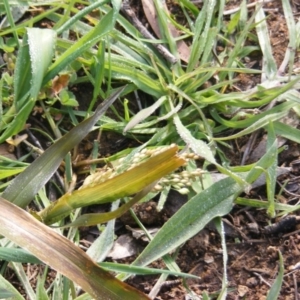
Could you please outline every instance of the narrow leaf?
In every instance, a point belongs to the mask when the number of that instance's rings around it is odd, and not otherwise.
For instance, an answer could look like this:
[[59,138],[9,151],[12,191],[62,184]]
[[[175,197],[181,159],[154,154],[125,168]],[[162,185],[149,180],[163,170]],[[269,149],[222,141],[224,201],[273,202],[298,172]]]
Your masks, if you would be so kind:
[[23,249],[0,247],[0,259],[3,260],[16,262],[25,263],[39,264],[42,263],[41,261],[34,256]]
[[214,156],[211,150],[208,145],[204,142],[193,137],[189,130],[183,125],[179,117],[177,115],[175,116],[174,117],[174,121],[177,131],[179,135],[192,150],[198,155],[204,158],[209,162],[212,163],[216,163]]
[[13,285],[8,281],[0,274],[0,299],[6,299],[21,300],[25,300]]
[[133,266],[124,264],[116,263],[105,262],[101,262],[99,265],[104,268],[111,271],[118,272],[130,273],[136,275],[146,275],[161,274],[165,274],[187,278],[190,278],[199,279],[199,277],[191,274],[184,273],[167,270],[162,269],[158,269],[143,267]]
[[283,281],[284,271],[284,267],[283,258],[281,253],[280,251],[278,252],[279,256],[279,271],[278,275],[273,284],[271,288],[268,293],[267,298],[266,300],[269,300],[278,299]]
[[159,99],[152,105],[146,108],[139,111],[128,123],[124,129],[124,133],[125,133],[132,128],[137,124],[144,120],[149,116],[158,108],[162,105],[167,98],[164,96]]

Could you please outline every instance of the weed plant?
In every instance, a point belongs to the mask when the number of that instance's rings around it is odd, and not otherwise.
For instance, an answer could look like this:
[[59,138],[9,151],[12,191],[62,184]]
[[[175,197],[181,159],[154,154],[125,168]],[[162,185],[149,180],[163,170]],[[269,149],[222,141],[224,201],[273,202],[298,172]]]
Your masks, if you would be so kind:
[[[23,134],[31,116],[40,110],[52,133],[38,129],[40,135],[52,145],[33,162],[29,163],[28,157],[37,150],[35,145],[28,155],[15,159],[2,155],[0,159],[1,190],[0,213],[0,257],[8,263],[2,263],[0,281],[0,298],[25,299],[4,276],[8,266],[14,270],[21,282],[29,299],[149,299],[146,295],[121,282],[133,274],[161,274],[159,282],[165,281],[169,274],[182,277],[194,277],[181,272],[175,261],[177,252],[169,255],[196,234],[211,220],[215,220],[222,239],[224,265],[222,289],[218,299],[226,299],[228,285],[226,273],[227,256],[223,226],[220,217],[230,212],[234,203],[266,209],[270,218],[297,210],[298,206],[277,204],[275,192],[278,150],[276,135],[299,144],[300,131],[282,120],[291,112],[299,116],[299,79],[293,69],[295,53],[299,43],[298,26],[294,21],[289,1],[281,0],[289,33],[289,43],[283,63],[278,67],[273,57],[264,9],[260,2],[251,11],[243,0],[238,10],[227,17],[224,1],[204,1],[201,10],[189,0],[179,0],[178,4],[186,22],[179,23],[166,10],[161,1],[153,0],[153,6],[156,10],[160,37],[156,39],[145,38],[125,15],[129,8],[119,0],[85,1],[40,1],[36,2],[0,0],[1,23],[0,32],[1,65],[0,94],[0,145],[29,143]],[[135,215],[138,224],[150,238],[149,244],[130,266],[103,263],[113,244],[114,234],[114,220],[139,201],[146,201],[157,195],[162,208],[171,188],[188,195],[188,201],[152,238]],[[98,142],[94,142],[89,161],[76,161],[70,152],[91,130],[112,131],[139,142],[139,146],[121,151],[106,158],[98,158]],[[256,162],[250,165],[233,166],[224,149],[230,149],[234,140],[250,135],[262,128],[267,134],[266,153]],[[47,266],[34,291],[20,263],[43,263],[59,271],[49,288],[45,287]],[[266,178],[267,202],[239,197],[263,172]],[[79,249],[79,226],[97,225],[103,232],[85,253]],[[64,172],[64,183],[56,201],[50,201],[46,186],[58,168]],[[92,85],[92,95],[85,110],[77,108],[80,102],[70,89],[75,86]],[[112,202],[111,212],[102,214],[80,214],[83,206]],[[237,90],[238,75],[261,77],[260,84],[245,89]],[[283,261],[279,252],[280,266],[278,276],[268,295],[268,299],[276,299],[279,294],[283,276]],[[260,70],[248,68],[246,62],[254,51],[262,53],[262,65]],[[90,165],[90,173],[82,187],[78,188],[77,178],[80,165]],[[161,257],[169,270],[156,270],[146,266]],[[215,183],[206,168],[211,165],[225,177]],[[178,44],[183,41],[190,47],[181,51]],[[156,47],[159,43],[169,51],[167,55]],[[115,117],[104,115],[109,106]],[[113,270],[117,274],[115,278],[103,269]],[[175,38],[170,29],[171,25],[179,35]],[[87,293],[78,297],[81,286]],[[102,169],[97,168],[98,163],[107,164]],[[147,100],[141,103],[138,96],[144,96]],[[99,99],[107,99],[98,108]],[[156,286],[149,297],[155,297]],[[124,113],[118,111],[121,105]],[[118,105],[112,104],[118,99]]]

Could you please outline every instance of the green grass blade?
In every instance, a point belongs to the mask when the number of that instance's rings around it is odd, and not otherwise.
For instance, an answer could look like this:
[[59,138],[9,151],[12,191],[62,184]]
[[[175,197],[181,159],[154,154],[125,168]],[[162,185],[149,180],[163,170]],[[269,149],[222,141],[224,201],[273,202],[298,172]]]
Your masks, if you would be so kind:
[[276,133],[276,135],[278,135],[295,142],[299,144],[300,144],[300,130],[296,128],[290,126],[279,121],[276,121],[272,124],[274,125],[274,129]]
[[106,270],[117,272],[121,272],[133,274],[138,275],[148,275],[161,274],[165,274],[187,278],[190,278],[199,279],[199,277],[191,274],[184,273],[172,271],[167,270],[150,268],[144,267],[134,266],[123,264],[117,263],[103,262],[98,264]]
[[17,262],[24,263],[41,264],[42,262],[34,256],[28,252],[23,249],[17,248],[12,248],[0,247],[0,259],[3,260]]
[[0,126],[0,130],[6,128],[0,137],[0,144],[6,139],[22,130],[27,119],[35,103],[41,88],[44,75],[53,58],[54,48],[56,36],[55,31],[48,29],[28,28],[23,40],[23,42],[18,54],[14,76],[14,89],[15,95],[14,100],[14,104],[3,117]]
[[[30,96],[31,98],[35,99],[37,98],[41,88],[43,79],[46,72],[52,60],[54,53],[54,49],[56,42],[56,32],[50,29],[28,28],[27,31],[28,39],[29,53],[31,65],[31,69]],[[23,76],[23,74],[14,74],[18,77]]]
[[174,122],[178,133],[188,146],[198,155],[199,155],[204,158],[209,162],[214,164],[216,163],[213,152],[212,151],[206,143],[201,140],[195,139],[190,132],[182,123],[179,117],[177,115],[175,116],[174,117]]
[[144,120],[149,116],[164,103],[167,98],[166,96],[163,96],[151,105],[146,108],[141,110],[136,114],[133,116],[124,129],[124,133],[125,133],[136,125]]
[[[104,260],[113,246],[114,239],[115,233],[114,234],[115,226],[115,219],[113,219],[108,222],[105,228],[102,232],[100,236],[96,239],[86,252],[93,260],[99,263],[100,262],[104,261]],[[111,211],[115,211],[118,207],[120,201],[116,201],[112,203]]]
[[271,154],[269,155],[273,158],[273,162],[271,165],[267,170],[266,177],[267,191],[267,195],[269,206],[267,212],[270,218],[274,218],[276,214],[275,209],[275,194],[276,182],[277,176],[276,171],[278,163],[277,155],[277,151],[272,153],[272,148],[273,146],[276,142],[276,138],[274,128],[272,123],[269,123],[268,128],[268,130],[267,151]]
[[266,300],[273,300],[278,299],[283,281],[284,271],[284,264],[282,255],[280,251],[278,251],[279,257],[279,270],[278,275],[273,284],[272,285],[272,286],[268,293]]
[[266,18],[262,5],[259,2],[257,5],[257,9],[258,9],[255,17],[256,25],[256,29],[259,42],[263,55],[263,71],[265,72],[267,79],[271,80],[274,79],[277,74],[277,68],[275,60],[272,54],[272,49],[270,41],[269,33],[267,25]]
[[222,251],[223,261],[223,271],[222,286],[222,290],[217,300],[226,300],[228,290],[227,289],[228,283],[227,268],[228,258],[228,254],[226,244],[225,232],[223,223],[221,218],[219,217],[217,217],[214,221],[216,228],[221,238]]
[[101,19],[95,28],[85,35],[70,47],[59,57],[56,60],[50,67],[47,74],[46,74],[43,82],[46,83],[62,70],[69,64],[79,56],[96,44],[100,40],[113,29],[115,22],[115,13],[113,9]]
[[214,10],[216,4],[216,0],[210,1],[205,1],[201,10],[196,20],[195,25],[195,29],[191,51],[190,60],[188,64],[187,71],[188,72],[192,71],[197,65],[206,45],[206,41],[207,41]]
[[0,299],[6,299],[21,300],[25,300],[21,294],[15,289],[16,288],[0,274]]

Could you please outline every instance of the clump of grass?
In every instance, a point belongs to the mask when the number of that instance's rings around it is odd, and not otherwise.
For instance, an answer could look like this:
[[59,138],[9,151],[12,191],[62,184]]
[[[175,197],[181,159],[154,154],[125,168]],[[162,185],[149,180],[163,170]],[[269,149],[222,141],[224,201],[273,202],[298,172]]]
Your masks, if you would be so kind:
[[[161,280],[165,280],[168,274],[184,276],[169,253],[195,235],[211,220],[217,218],[220,235],[225,237],[219,217],[230,212],[234,203],[266,209],[271,218],[279,211],[287,212],[296,208],[277,204],[275,198],[277,155],[276,134],[299,143],[299,130],[283,123],[282,118],[292,110],[299,113],[298,77],[293,74],[294,53],[298,40],[289,2],[282,1],[291,40],[283,63],[278,69],[272,54],[263,7],[259,3],[250,18],[245,0],[228,22],[223,18],[225,1],[205,1],[200,11],[191,1],[179,1],[180,7],[186,18],[186,25],[182,26],[169,16],[159,0],[154,0],[161,37],[159,41],[145,39],[129,20],[120,14],[121,1],[98,1],[92,4],[81,2],[82,10],[72,0],[69,4],[52,1],[38,4],[46,8],[29,20],[16,22],[17,7],[4,0],[0,10],[6,12],[7,20],[0,35],[0,48],[5,52],[1,73],[0,144],[21,132],[37,105],[41,107],[52,131],[53,139],[59,139],[34,162],[28,166],[21,162],[1,157],[1,185],[2,191],[0,225],[3,237],[0,241],[4,253],[8,248],[25,247],[40,259],[66,275],[72,282],[58,274],[56,282],[50,291],[44,290],[45,275],[39,282],[37,292],[33,291],[19,264],[13,262],[13,268],[19,275],[29,297],[55,298],[60,288],[65,290],[65,299],[75,298],[77,284],[95,297],[109,297],[115,299],[146,299],[145,295],[125,285],[98,267],[70,241],[78,243],[78,226],[99,224],[109,221],[103,233],[94,243],[106,254],[112,245],[114,231],[114,219],[127,210],[137,201],[150,199],[149,193],[160,194],[160,205],[162,206],[170,189],[174,188],[188,195],[189,200],[159,231],[149,244],[130,266],[121,268],[117,265],[119,279],[123,280],[129,276],[133,267],[135,274],[149,274],[149,269],[144,267],[161,257],[170,271],[162,273]],[[123,151],[101,161],[109,165],[92,176],[98,177],[97,182],[85,188],[73,191],[76,182],[72,182],[75,169],[68,154],[91,129],[114,131],[143,142],[139,147]],[[248,135],[262,128],[268,133],[267,151],[256,164],[241,166],[229,166],[230,159],[220,148],[229,146],[228,141]],[[102,115],[116,98],[141,91],[147,95],[149,102],[136,113],[127,108],[129,100],[124,101],[124,117],[115,110],[116,119]],[[62,161],[66,176],[65,192],[55,203],[50,203],[45,186]],[[251,201],[237,197],[264,172],[266,175],[268,202]],[[93,93],[86,111],[76,110],[77,101],[68,89],[69,84],[92,83]],[[261,76],[261,84],[244,91],[233,91],[237,74],[254,74]],[[113,210],[105,215],[80,215],[81,208],[89,204],[112,202]],[[184,60],[170,31],[170,21],[190,43],[188,58]],[[245,58],[258,49],[262,50],[263,64],[261,71],[245,67]],[[74,129],[62,137],[65,128],[54,120],[54,113],[58,113],[75,125]],[[207,166],[211,164],[228,177],[214,183],[210,180]],[[1,276],[0,285],[6,295],[21,298],[20,294]],[[41,222],[59,227],[70,227],[66,238],[60,237]],[[224,279],[220,299],[226,297],[227,290],[226,265],[226,248],[224,242]],[[39,211],[29,213],[14,206],[26,207],[34,200]],[[51,22],[51,29],[38,29],[38,23],[45,18]],[[167,58],[153,43],[163,43],[170,52]],[[103,107],[94,108],[99,98],[108,98]],[[194,160],[185,160],[183,156],[203,160],[201,170]],[[37,262],[26,253],[19,262]],[[13,252],[6,260],[15,261],[20,252]],[[153,157],[140,156],[161,149],[160,153]],[[116,201],[120,198],[126,201],[119,209]],[[106,256],[97,257],[88,252],[99,263]],[[52,242],[50,247],[43,238],[45,234]],[[74,251],[74,257],[68,257],[65,251]],[[253,46],[246,46],[249,39],[257,43]],[[50,255],[53,250],[63,263]],[[222,44],[222,51],[216,52],[217,44]],[[72,223],[68,225],[63,220],[68,216]],[[136,166],[137,158],[145,161]],[[59,110],[55,105],[56,101],[62,104]],[[23,172],[12,181],[11,176]],[[270,295],[279,294],[272,288]],[[116,90],[126,82],[126,88]],[[282,74],[287,65],[288,75]],[[97,154],[92,154],[96,163]],[[81,277],[74,272],[83,272]],[[280,272],[278,281],[283,280]],[[100,278],[100,285],[94,281]]]

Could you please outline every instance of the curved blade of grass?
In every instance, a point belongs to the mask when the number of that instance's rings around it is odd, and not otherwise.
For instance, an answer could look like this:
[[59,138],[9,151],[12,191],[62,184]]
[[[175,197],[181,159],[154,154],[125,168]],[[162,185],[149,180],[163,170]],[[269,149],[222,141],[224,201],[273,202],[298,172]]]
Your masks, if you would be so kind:
[[273,114],[269,114],[262,117],[245,129],[241,131],[236,134],[230,136],[218,138],[214,138],[214,140],[219,141],[223,140],[222,141],[239,138],[239,137],[244,136],[257,130],[269,124],[269,122],[273,122],[284,117],[286,114],[287,116],[288,111],[282,111],[284,112],[280,112]]
[[264,119],[264,120],[268,118],[268,115],[274,115],[275,119],[277,114],[287,114],[289,110],[290,109],[296,104],[292,102],[285,102],[280,104],[269,110],[265,111],[258,115],[250,116],[252,117],[245,120],[237,121],[233,120],[233,121],[229,120],[229,121],[220,117],[220,116],[215,109],[211,109],[210,112],[214,119],[220,123],[221,124],[231,128],[244,128],[253,125],[253,123],[258,122],[258,124],[261,122],[260,119]]
[[284,271],[284,264],[282,255],[280,251],[278,251],[279,257],[279,270],[278,275],[273,283],[271,288],[268,293],[266,300],[269,300],[278,299],[283,281]]
[[276,121],[272,124],[274,125],[274,129],[276,133],[276,135],[278,135],[295,142],[299,144],[300,144],[300,130],[296,128],[290,126],[279,121]]
[[97,1],[82,9],[77,13],[75,15],[68,19],[68,21],[63,24],[60,28],[56,30],[58,35],[71,28],[73,24],[74,24],[87,14],[94,10],[100,6],[110,1],[106,0],[99,0],[101,1]]
[[[180,167],[187,162],[182,158],[176,156],[177,146],[172,146],[135,167],[114,177],[92,187],[87,187],[76,191],[70,194],[66,194],[39,213],[39,216],[44,223],[51,224],[61,219],[70,214],[73,209],[90,205],[111,202],[117,199],[132,195],[140,191],[147,186],[157,180]],[[109,215],[116,216],[119,212],[126,207],[126,203],[123,208],[123,206],[117,210],[106,214]]]
[[[107,224],[105,228],[101,233],[101,234],[92,244],[88,249],[86,252],[93,260],[99,263],[100,262],[104,261],[107,256],[109,252],[112,248],[114,244],[115,230],[115,219],[111,219]],[[118,199],[117,201],[113,202],[111,207],[111,211],[112,211],[116,210],[119,206],[120,202]]]
[[90,259],[88,255],[70,241],[38,221],[28,213],[11,203],[0,197],[0,234],[4,236],[23,248],[32,253],[38,258],[79,285],[92,296],[96,299],[128,300],[149,299],[146,295],[124,283],[120,282],[107,272],[102,269]]
[[278,162],[277,155],[277,150],[273,150],[273,152],[270,151],[275,148],[274,145],[277,142],[275,134],[274,129],[273,123],[270,122],[267,129],[268,129],[267,150],[269,152],[273,159],[273,163],[271,165],[267,170],[266,176],[267,194],[268,201],[269,205],[267,212],[270,218],[274,218],[276,216],[275,207],[275,192],[277,175],[276,173]]
[[[15,22],[18,17],[17,18],[14,16],[14,12],[18,11],[21,12],[21,16],[27,10],[28,6],[29,5],[27,5],[23,7],[22,6],[18,7],[11,7],[8,0],[5,0],[1,3],[3,3],[5,10],[6,14],[5,21],[3,20],[2,19],[0,28],[4,27],[6,22],[7,23],[9,23],[13,31],[13,35],[17,44],[19,44],[19,41],[17,33],[15,27]],[[8,20],[8,22],[6,21]],[[6,19],[7,17],[7,20]]]
[[43,81],[44,84],[54,77],[56,74],[62,70],[75,59],[93,46],[101,39],[113,29],[116,19],[116,14],[113,8],[110,12],[101,19],[95,28],[85,35],[70,47],[59,57],[57,59],[50,67]]
[[226,244],[225,232],[223,223],[221,218],[220,217],[216,217],[218,218],[215,218],[214,223],[219,234],[221,238],[222,251],[223,261],[223,271],[222,286],[222,290],[220,294],[217,299],[218,300],[226,300],[227,295],[228,291],[227,289],[228,285],[227,265],[228,261],[228,254]]
[[293,65],[295,61],[295,55],[297,47],[297,30],[295,21],[293,17],[293,13],[291,5],[289,1],[285,0],[283,2],[282,0],[282,5],[285,17],[286,23],[288,27],[289,37],[289,44],[286,50],[285,57],[278,70],[278,75],[284,74],[287,63],[288,64],[289,70],[289,80],[290,80],[293,70]]
[[275,60],[272,54],[272,49],[270,41],[269,32],[268,28],[267,27],[266,17],[263,9],[261,3],[258,3],[256,7],[257,11],[255,16],[256,26],[257,35],[261,49],[263,53],[263,71],[265,72],[267,79],[271,80],[272,79],[277,75],[277,68]]
[[9,281],[7,281],[0,273],[0,299],[6,299],[21,300],[25,300],[22,296]]
[[205,49],[209,31],[211,24],[215,5],[217,1],[213,0],[211,1],[205,1],[201,10],[196,20],[195,25],[195,29],[191,51],[190,59],[187,68],[187,72],[192,71],[197,65],[202,54]]
[[204,158],[209,162],[215,164],[216,162],[213,154],[211,150],[208,145],[204,142],[193,137],[190,132],[182,123],[179,117],[177,115],[173,117],[176,128],[179,135],[192,150],[198,155],[199,155]]
[[130,66],[123,65],[114,63],[113,60],[110,65],[106,60],[105,63],[105,68],[108,72],[110,69],[112,78],[128,80],[132,82],[140,89],[144,91],[149,94],[159,98],[165,94],[165,91],[163,87],[157,79],[151,77],[147,74],[145,72],[141,71],[136,68],[130,68]]
[[117,98],[120,95],[124,88],[123,86],[114,93],[97,108],[93,116],[83,121],[55,143],[48,149],[29,166],[28,166],[26,170],[16,177],[3,193],[1,197],[5,197],[8,201],[12,202],[21,207],[26,207],[44,184],[49,180],[60,164],[62,160],[71,149],[79,143],[92,128],[101,116]]
[[154,103],[154,104],[146,108],[141,110],[135,115],[133,117],[124,128],[124,133],[125,133],[136,125],[144,120],[149,116],[158,108],[162,105],[167,98],[166,96],[163,96],[155,102]]

